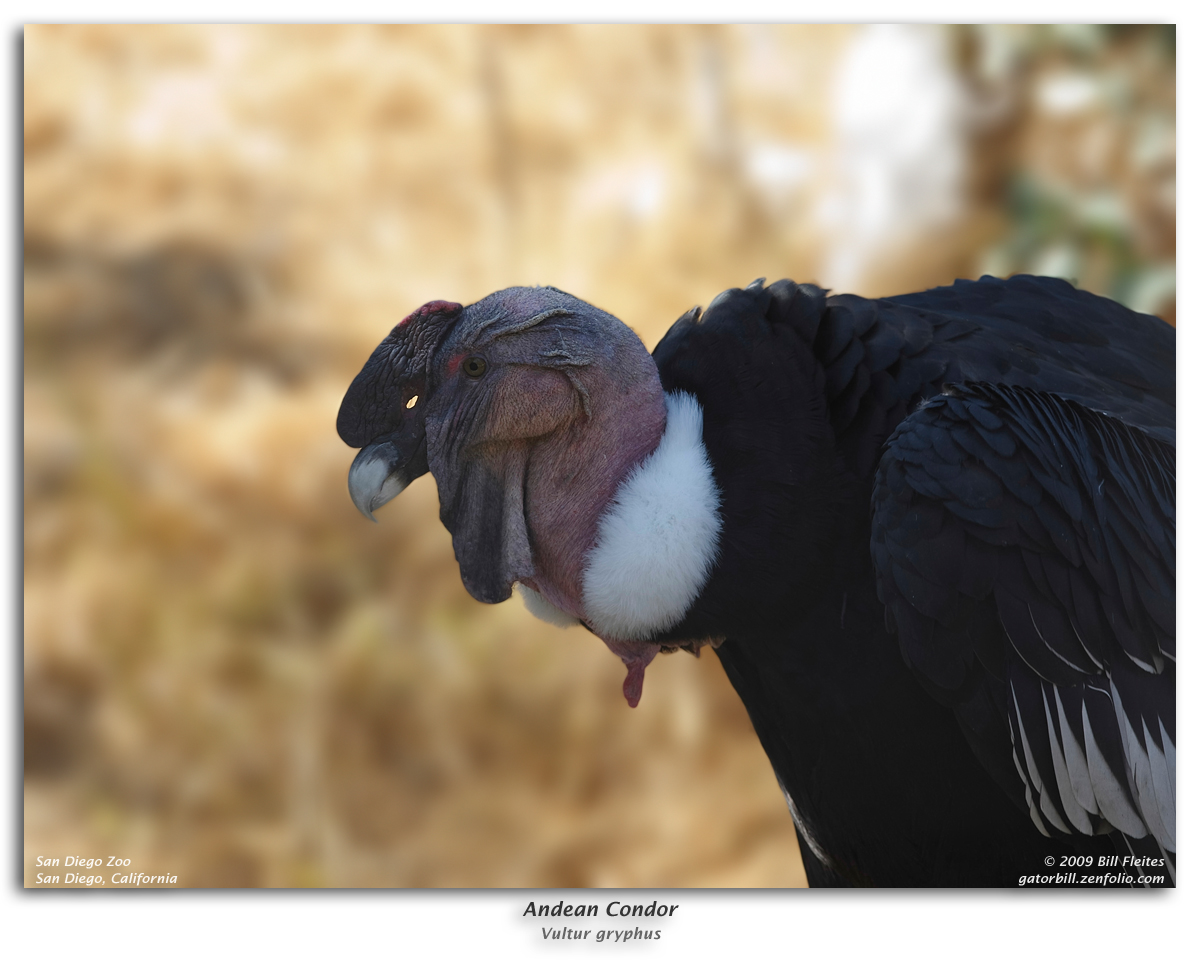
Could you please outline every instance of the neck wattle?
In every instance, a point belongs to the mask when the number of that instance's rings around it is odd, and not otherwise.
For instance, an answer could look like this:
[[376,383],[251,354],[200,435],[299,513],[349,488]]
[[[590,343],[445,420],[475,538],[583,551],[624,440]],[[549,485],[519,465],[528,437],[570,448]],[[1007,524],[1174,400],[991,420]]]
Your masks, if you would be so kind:
[[655,366],[643,349],[643,364],[636,360],[615,366],[625,372],[624,382],[613,376],[591,378],[584,383],[590,408],[570,429],[540,444],[531,456],[525,480],[525,504],[535,575],[523,584],[539,594],[528,601],[532,613],[551,622],[586,620],[583,598],[584,561],[595,544],[600,520],[625,478],[659,446],[668,422],[665,401]]
[[594,545],[584,558],[582,582],[583,620],[628,667],[623,692],[632,707],[640,700],[644,670],[660,649],[653,638],[681,621],[706,583],[716,559],[721,529],[720,497],[702,438],[703,414],[698,402],[691,394],[679,393],[666,396],[667,424],[657,448],[627,473],[600,517]]
[[[626,665],[627,672],[622,691],[631,707],[640,700],[645,669],[660,649],[654,638],[681,621],[703,588],[716,561],[721,531],[720,496],[703,441],[703,411],[694,396],[684,393],[663,395],[660,389],[655,406],[628,406],[629,414],[613,425],[628,438],[633,418],[662,410],[657,431],[644,429],[640,453],[631,457],[628,440],[622,469],[612,472],[620,461],[606,451],[592,451],[589,463],[602,467],[554,491],[552,497],[529,496],[530,505],[549,502],[556,508],[531,517],[533,530],[557,535],[534,538],[536,577],[524,584],[523,597],[533,615],[561,626],[583,621]],[[585,504],[594,504],[584,530],[580,529]],[[603,434],[602,424],[592,424],[591,434]],[[562,536],[572,520],[575,536]],[[655,442],[645,443],[647,433]]]

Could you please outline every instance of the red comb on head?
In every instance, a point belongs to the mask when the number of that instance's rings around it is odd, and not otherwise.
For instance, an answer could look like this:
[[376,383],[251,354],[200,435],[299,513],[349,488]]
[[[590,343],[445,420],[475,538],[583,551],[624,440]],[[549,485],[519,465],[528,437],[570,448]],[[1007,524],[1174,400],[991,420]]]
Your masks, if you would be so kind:
[[457,315],[463,308],[461,304],[442,300],[435,300],[426,303],[401,320],[397,326],[403,326],[411,320],[424,318],[437,314]]

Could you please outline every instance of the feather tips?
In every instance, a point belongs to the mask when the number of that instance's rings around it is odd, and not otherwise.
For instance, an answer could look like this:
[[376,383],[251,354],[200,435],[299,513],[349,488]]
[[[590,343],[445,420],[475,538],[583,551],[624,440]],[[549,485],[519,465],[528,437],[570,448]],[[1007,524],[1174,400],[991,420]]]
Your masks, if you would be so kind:
[[[1012,760],[1024,783],[1029,816],[1040,831],[1092,835],[1114,827],[1134,839],[1152,836],[1166,850],[1175,850],[1174,745],[1163,718],[1144,705],[1174,694],[1174,449],[1167,443],[1060,397],[1016,387],[969,384],[950,387],[901,423],[885,447],[874,490],[872,548],[880,596],[898,627],[906,662],[944,690],[943,698],[956,703],[953,678],[966,676],[961,652],[972,653],[969,639],[936,629],[954,616],[960,598],[991,604],[1007,639],[1008,662],[989,666],[1008,678]],[[1141,708],[1128,713],[1126,699],[1134,694]]]

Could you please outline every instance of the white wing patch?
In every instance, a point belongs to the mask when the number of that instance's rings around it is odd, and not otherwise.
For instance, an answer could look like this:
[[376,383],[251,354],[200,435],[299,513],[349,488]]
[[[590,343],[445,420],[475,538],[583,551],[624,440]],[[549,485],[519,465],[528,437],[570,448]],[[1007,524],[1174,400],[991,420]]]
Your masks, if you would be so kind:
[[[1062,831],[1095,835],[1114,827],[1131,838],[1153,837],[1165,851],[1176,852],[1175,746],[1160,719],[1153,733],[1149,724],[1140,718],[1136,731],[1113,681],[1097,680],[1104,685],[1091,688],[1109,697],[1120,736],[1124,763],[1121,770],[1113,770],[1099,748],[1086,702],[1079,707],[1084,743],[1078,741],[1069,723],[1062,698],[1055,687],[1053,706],[1044,684],[1041,690],[1053,770],[1038,769],[1015,689],[1009,723],[1014,765],[1025,784],[1030,816],[1039,830],[1046,834],[1045,821]],[[1061,810],[1071,826],[1062,821]]]
[[1098,746],[1085,703],[1082,707],[1082,714],[1085,752],[1094,794],[1103,817],[1120,831],[1134,838],[1146,837],[1145,826],[1126,798],[1120,782],[1108,764]]
[[[1056,828],[1064,832],[1069,832],[1069,828],[1059,815],[1044,787],[1040,772],[1036,766],[1026,733],[1019,707],[1014,695],[1014,707],[1016,711],[1019,731],[1027,768],[1034,790],[1038,793],[1041,812]],[[1040,818],[1034,817],[1035,821],[1044,834],[1046,832]],[[1032,800],[1029,794],[1029,786],[1027,782],[1027,800],[1033,813]]]
[[790,815],[798,832],[820,862],[831,869],[833,865],[830,857],[817,842],[811,830],[799,814],[798,810],[789,792],[783,785],[782,781],[777,776],[777,780],[785,798]]
[[1062,733],[1062,744],[1065,761],[1068,769],[1072,793],[1083,809],[1092,814],[1099,815],[1099,809],[1092,787],[1086,757],[1068,722],[1062,700],[1057,687],[1055,687],[1055,696],[1060,729]]
[[703,414],[696,397],[684,392],[666,395],[667,425],[658,447],[626,476],[599,522],[596,545],[585,559],[582,601],[587,620],[598,635],[611,640],[645,640],[681,621],[706,583],[716,558],[721,527],[718,491],[702,438]]
[[[1059,797],[1068,819],[1075,828],[1086,835],[1090,835],[1094,832],[1085,809],[1075,795],[1065,757],[1064,750],[1058,739],[1052,734],[1055,728],[1044,686],[1042,694],[1051,751],[1052,759]],[[1063,741],[1072,736],[1068,727],[1064,723]]]
[[[1150,754],[1140,744],[1122,702],[1116,684],[1111,684],[1112,695],[1127,766],[1127,779],[1131,787],[1138,810],[1150,833],[1169,850],[1175,851],[1174,825],[1174,796],[1162,797],[1157,795],[1155,779],[1152,767],[1151,754],[1161,756],[1150,737],[1146,736],[1146,745],[1150,750]],[[1164,759],[1160,776],[1164,784],[1167,779]]]

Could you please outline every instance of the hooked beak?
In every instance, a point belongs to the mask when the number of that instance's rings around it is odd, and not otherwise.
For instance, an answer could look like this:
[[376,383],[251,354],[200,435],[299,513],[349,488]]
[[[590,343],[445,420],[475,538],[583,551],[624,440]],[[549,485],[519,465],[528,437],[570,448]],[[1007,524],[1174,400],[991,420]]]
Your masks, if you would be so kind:
[[404,458],[394,442],[388,439],[370,444],[362,449],[355,458],[349,470],[348,486],[351,499],[363,515],[375,523],[374,512],[399,494],[415,479],[428,472],[427,447],[424,435],[410,457]]

